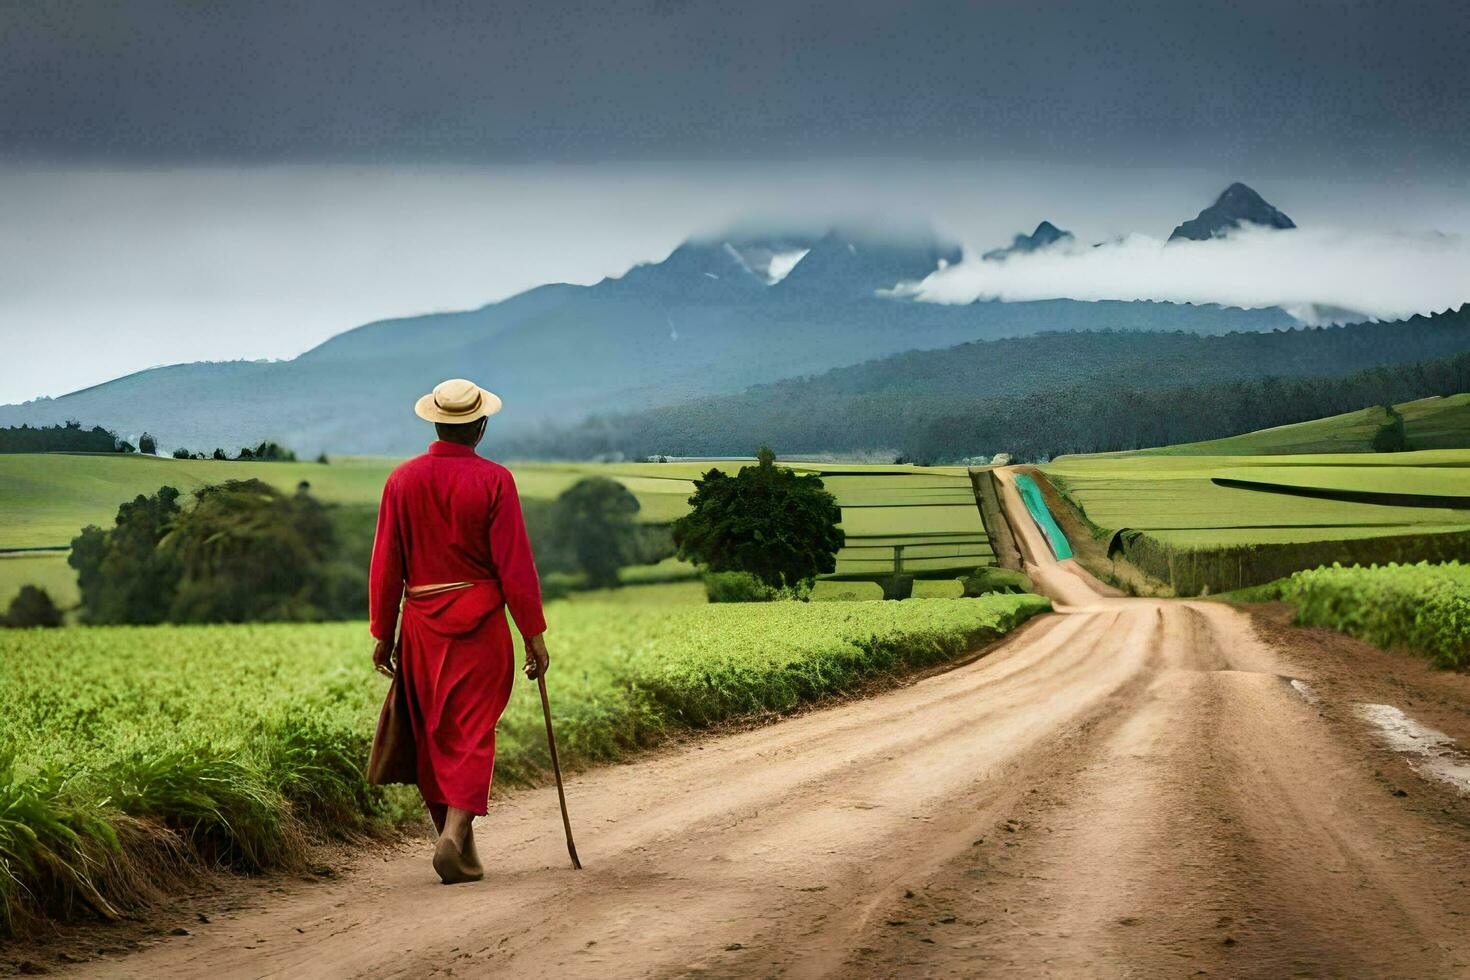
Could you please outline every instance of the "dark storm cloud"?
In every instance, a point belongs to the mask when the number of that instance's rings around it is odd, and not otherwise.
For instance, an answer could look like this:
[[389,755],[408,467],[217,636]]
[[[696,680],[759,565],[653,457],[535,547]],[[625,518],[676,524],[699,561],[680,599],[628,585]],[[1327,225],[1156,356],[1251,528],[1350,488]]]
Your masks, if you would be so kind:
[[1401,173],[1431,168],[1455,174],[1470,162],[1470,60],[1464,57],[1470,6],[1459,2],[1141,2],[1055,3],[687,2],[523,3],[326,0],[290,3],[0,0],[0,152],[13,158],[463,162],[695,158],[764,159],[854,154],[1094,159],[1110,162]]

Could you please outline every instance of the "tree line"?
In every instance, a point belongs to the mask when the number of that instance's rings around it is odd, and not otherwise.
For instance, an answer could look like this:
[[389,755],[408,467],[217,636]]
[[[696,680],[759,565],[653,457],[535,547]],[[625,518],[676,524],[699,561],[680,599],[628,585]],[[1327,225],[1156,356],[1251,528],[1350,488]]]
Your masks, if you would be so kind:
[[[108,453],[156,455],[158,451],[157,439],[146,431],[139,436],[137,447],[111,430],[98,425],[85,429],[80,421],[70,419],[61,425],[0,427],[0,454],[63,452],[80,453]],[[208,453],[181,447],[172,452],[173,458],[251,461],[296,461],[296,454],[288,448],[270,440],[264,440],[257,445],[241,447],[233,456],[218,446]],[[317,461],[327,462],[324,453]]]
[[110,430],[97,425],[87,430],[78,420],[70,420],[60,425],[34,427],[27,424],[10,427],[0,427],[0,454],[57,452],[96,453],[132,453],[138,450]]
[[[273,441],[266,440],[253,447],[249,446],[243,447],[232,458],[224,449],[217,447],[210,454],[181,447],[173,451],[172,456],[176,459],[211,459],[219,461],[231,460],[244,461],[293,462],[297,460],[296,454],[291,450]],[[323,453],[316,461],[324,463],[328,460]]]

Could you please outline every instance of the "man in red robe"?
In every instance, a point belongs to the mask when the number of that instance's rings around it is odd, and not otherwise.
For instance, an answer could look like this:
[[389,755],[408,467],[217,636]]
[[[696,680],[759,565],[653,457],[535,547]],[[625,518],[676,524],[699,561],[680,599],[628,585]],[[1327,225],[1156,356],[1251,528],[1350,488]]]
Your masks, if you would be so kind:
[[403,614],[396,650],[398,678],[404,688],[416,744],[418,786],[439,834],[433,864],[445,884],[483,877],[471,830],[473,816],[486,814],[494,759],[495,727],[511,696],[515,652],[506,616],[507,608],[525,642],[525,676],[534,680],[549,666],[539,582],[514,480],[507,469],[475,453],[489,418],[502,407],[499,397],[465,380],[442,382],[415,406],[416,415],[434,423],[439,437],[425,453],[398,466],[387,479],[379,511],[370,575],[370,611],[376,669],[392,676],[400,602]]

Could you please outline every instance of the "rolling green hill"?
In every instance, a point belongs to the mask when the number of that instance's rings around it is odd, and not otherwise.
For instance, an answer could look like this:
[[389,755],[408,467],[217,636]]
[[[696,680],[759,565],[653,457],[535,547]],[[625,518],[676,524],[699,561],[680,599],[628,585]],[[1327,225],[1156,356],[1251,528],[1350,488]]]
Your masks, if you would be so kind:
[[[1266,429],[1221,439],[1143,450],[1140,455],[1244,455],[1371,452],[1374,436],[1391,419],[1383,406],[1373,406],[1361,410],[1309,421]],[[1446,397],[1434,396],[1393,406],[1402,417],[1410,450],[1470,447],[1470,392]]]

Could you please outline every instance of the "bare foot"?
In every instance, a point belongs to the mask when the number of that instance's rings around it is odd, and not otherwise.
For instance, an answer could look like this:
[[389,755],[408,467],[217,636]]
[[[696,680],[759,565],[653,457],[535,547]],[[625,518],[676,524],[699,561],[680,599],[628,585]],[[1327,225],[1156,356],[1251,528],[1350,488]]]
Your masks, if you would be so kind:
[[464,845],[461,851],[465,867],[478,877],[483,877],[483,867],[476,849],[472,826],[466,829]]

